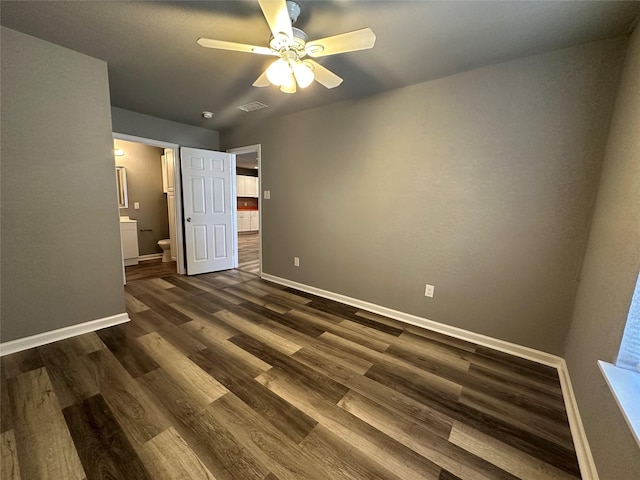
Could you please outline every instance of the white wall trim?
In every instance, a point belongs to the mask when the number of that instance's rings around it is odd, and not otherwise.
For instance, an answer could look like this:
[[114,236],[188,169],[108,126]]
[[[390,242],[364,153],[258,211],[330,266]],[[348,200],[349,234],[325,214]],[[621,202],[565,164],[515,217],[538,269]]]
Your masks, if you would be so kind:
[[444,324],[410,314],[307,285],[261,272],[262,279],[336,301],[403,322],[467,341],[552,367],[557,369],[575,449],[581,473],[583,480],[599,480],[599,478],[580,416],[565,360],[558,356],[509,342]]
[[587,436],[582,422],[574,392],[572,386],[567,365],[564,359],[561,358],[558,367],[558,374],[560,381],[567,415],[581,474],[583,480],[599,480],[599,476],[595,464],[589,445]]
[[558,367],[562,359],[558,356],[484,335],[434,321],[421,317],[353,298],[340,294],[324,290],[286,279],[263,273],[260,277],[265,280],[293,288],[356,307],[374,313],[398,320],[403,322],[484,346],[552,367]]
[[90,321],[38,334],[7,342],[0,343],[0,357],[6,355],[65,339],[123,323],[131,321],[127,313],[119,314]]
[[152,253],[154,254],[150,254],[140,255],[137,257],[138,261],[145,261],[150,260],[159,259],[163,257],[163,253]]
[[161,140],[153,139],[126,134],[116,132],[112,132],[113,138],[126,141],[137,143],[143,143],[147,145],[163,148],[172,148],[176,149],[179,148],[179,144],[167,142]]

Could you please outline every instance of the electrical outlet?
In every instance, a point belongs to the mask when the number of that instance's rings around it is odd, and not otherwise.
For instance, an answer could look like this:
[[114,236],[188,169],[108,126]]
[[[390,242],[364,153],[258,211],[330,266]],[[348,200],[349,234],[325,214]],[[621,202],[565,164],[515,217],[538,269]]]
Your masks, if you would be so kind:
[[295,267],[299,267],[300,265],[300,261],[299,257],[294,257],[294,265]]
[[433,298],[434,294],[434,288],[436,288],[432,285],[426,284],[425,289],[425,296],[428,297]]
[[264,195],[264,199],[270,199],[270,191],[268,190],[264,190],[263,195]]
[[140,210],[140,206],[139,202],[134,202],[134,209],[138,210],[139,208]]

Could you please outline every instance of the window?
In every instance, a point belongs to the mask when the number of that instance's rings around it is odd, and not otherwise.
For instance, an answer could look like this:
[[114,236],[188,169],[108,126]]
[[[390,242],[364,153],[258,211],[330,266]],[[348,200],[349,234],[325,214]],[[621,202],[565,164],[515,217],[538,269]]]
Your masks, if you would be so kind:
[[616,363],[617,367],[635,371],[638,371],[640,360],[640,275],[636,284],[631,304],[621,345]]
[[617,360],[615,365],[600,361],[599,365],[612,392],[622,412],[634,435],[636,441],[640,446],[640,277],[639,275],[633,295]]

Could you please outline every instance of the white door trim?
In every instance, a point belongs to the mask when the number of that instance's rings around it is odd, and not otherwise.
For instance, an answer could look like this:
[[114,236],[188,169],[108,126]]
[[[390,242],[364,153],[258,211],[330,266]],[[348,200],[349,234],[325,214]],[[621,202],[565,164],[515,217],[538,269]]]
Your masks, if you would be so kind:
[[177,249],[176,256],[177,274],[186,275],[183,234],[182,196],[181,171],[180,167],[179,144],[125,134],[114,132],[112,134],[114,139],[129,141],[162,148],[172,149],[174,152],[174,171],[175,185],[174,189],[175,197],[176,238],[176,243]]
[[[264,203],[263,204],[262,189],[262,176],[261,153],[261,144],[255,144],[246,146],[227,149],[227,153],[239,154],[254,153],[255,151],[258,164],[258,203],[259,207],[258,211],[259,219],[259,273],[261,276],[263,271],[262,264],[262,236],[263,230],[262,211]],[[236,260],[235,264],[237,269],[238,264],[237,255],[237,248],[236,251]],[[235,169],[234,172],[234,181],[232,182],[235,188],[236,179],[235,178]],[[234,219],[235,224],[237,229],[237,219]],[[236,239],[238,234],[236,230]]]

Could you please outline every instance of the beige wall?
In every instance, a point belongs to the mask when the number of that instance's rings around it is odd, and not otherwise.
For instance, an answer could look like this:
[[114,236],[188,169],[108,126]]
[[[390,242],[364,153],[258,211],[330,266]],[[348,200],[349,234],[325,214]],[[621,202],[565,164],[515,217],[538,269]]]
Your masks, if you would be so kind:
[[[127,176],[129,208],[120,208],[120,215],[125,215],[137,220],[138,234],[139,254],[143,255],[163,252],[157,244],[159,240],[169,238],[168,211],[166,196],[163,192],[161,158],[164,152],[162,148],[131,142],[119,140],[114,140],[114,147],[123,149],[125,156],[115,157],[116,164],[126,167]],[[136,210],[134,206],[135,201],[139,203],[140,208]]]
[[[356,101],[341,103],[270,120],[257,127],[242,127],[221,133],[223,148],[262,143],[262,188],[271,191],[271,200],[262,201],[264,272],[498,338],[558,354],[566,336],[596,192],[623,51],[627,39],[615,39],[494,65]],[[425,283],[435,284],[435,298],[424,298]],[[300,257],[301,267],[293,268],[293,256]],[[312,94],[317,84],[299,95]]]
[[640,451],[596,365],[597,360],[615,362],[640,266],[640,30],[636,29],[630,41],[610,132],[599,191],[579,288],[577,294],[571,329],[566,343],[566,359],[580,410],[600,475],[600,480],[617,480],[637,478],[640,471]]
[[114,164],[112,149],[107,63],[3,27],[1,31],[1,157],[1,209],[2,221],[1,284],[2,343],[8,341],[125,312]]

